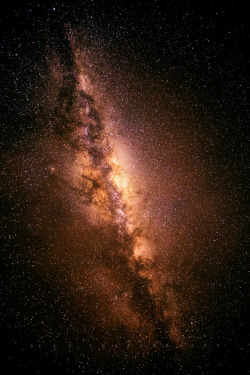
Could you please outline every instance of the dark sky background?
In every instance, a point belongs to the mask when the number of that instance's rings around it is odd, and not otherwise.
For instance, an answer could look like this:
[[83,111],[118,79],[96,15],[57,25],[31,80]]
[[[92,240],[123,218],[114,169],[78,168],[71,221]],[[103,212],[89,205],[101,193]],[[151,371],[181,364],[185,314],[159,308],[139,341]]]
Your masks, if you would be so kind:
[[[123,1],[0,1],[1,59],[1,99],[0,103],[3,243],[1,251],[2,276],[0,321],[3,363],[7,366],[6,374],[94,373],[115,374],[248,374],[249,339],[247,327],[248,305],[247,194],[249,90],[247,70],[249,61],[247,54],[248,40],[246,7],[235,1],[167,1],[163,3],[156,1]],[[110,179],[110,173],[115,173],[115,166],[109,161],[109,147],[102,142],[103,138],[113,145],[143,201],[143,207],[136,201],[126,201],[126,190],[120,191]],[[153,261],[135,260],[132,267],[130,262],[137,240],[145,237],[155,253]],[[95,87],[91,92],[78,89],[79,73],[75,58],[76,50]],[[142,234],[139,222],[132,234],[127,228],[130,204],[135,206],[131,211],[148,219]],[[102,224],[91,216],[92,203],[103,218],[108,209],[107,225]],[[83,162],[84,175],[79,176],[79,157],[92,162],[90,170]],[[119,217],[125,206],[126,220]],[[77,40],[72,47],[72,34]],[[78,116],[85,111],[84,121]],[[79,129],[87,131],[83,137]]]

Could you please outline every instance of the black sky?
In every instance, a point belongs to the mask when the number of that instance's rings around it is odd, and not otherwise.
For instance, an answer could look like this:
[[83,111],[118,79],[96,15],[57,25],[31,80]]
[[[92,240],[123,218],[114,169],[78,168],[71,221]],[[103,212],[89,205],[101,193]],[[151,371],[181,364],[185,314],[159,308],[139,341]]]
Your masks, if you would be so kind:
[[[61,372],[77,373],[77,365],[85,366],[86,371],[110,373],[161,373],[167,367],[170,374],[201,374],[248,373],[246,360],[249,353],[247,331],[247,212],[248,208],[247,187],[249,94],[247,49],[248,42],[246,6],[236,1],[144,1],[95,1],[0,1],[1,58],[1,98],[0,109],[2,157],[4,244],[1,259],[3,266],[2,344],[7,347],[3,354],[9,373],[22,373],[21,362],[27,374]],[[67,160],[58,164],[63,177],[70,155],[61,151],[46,134],[52,134],[52,125],[60,122],[55,134],[64,134],[62,128],[68,114],[74,114],[75,86],[74,59],[68,38],[76,29],[79,41],[84,40],[84,48],[92,52],[96,59],[95,76],[101,77],[121,123],[119,130],[135,156],[135,168],[142,169],[146,176],[140,188],[151,191],[148,206],[158,240],[156,263],[174,275],[177,295],[181,295],[180,310],[185,311],[183,328],[193,339],[197,349],[185,356],[175,348],[169,351],[151,352],[142,367],[130,360],[124,360],[124,352],[112,362],[96,355],[89,346],[91,334],[87,327],[85,331],[87,357],[83,361],[77,349],[64,358],[70,340],[80,347],[82,338],[79,322],[88,327],[95,324],[94,302],[90,297],[85,319],[81,317],[76,304],[73,309],[69,305],[79,297],[76,291],[72,298],[72,287],[66,280],[70,267],[77,275],[78,246],[81,251],[95,253],[105,237],[107,253],[118,246],[111,231],[103,236],[93,227],[78,231],[81,219],[74,210],[74,192],[54,180],[44,186],[44,180],[49,174],[45,166],[58,163],[58,157]],[[54,328],[47,335],[41,351],[29,345],[39,346],[37,328],[22,328],[18,314],[32,318],[34,311],[38,311],[38,327],[45,318],[45,326]],[[144,308],[147,322],[147,308],[153,310],[146,286],[135,277],[138,296],[133,301],[136,314]],[[53,65],[52,51],[58,58],[65,84],[58,88],[47,72]],[[47,263],[49,250],[62,247],[59,263],[50,269]],[[164,328],[152,318],[151,322],[161,342],[170,342]],[[64,347],[59,354],[52,348],[63,338],[68,322],[72,322]],[[46,269],[34,272],[31,265],[39,258]],[[127,285],[120,275],[115,275],[115,282],[126,289]],[[108,331],[93,333],[94,341],[99,335],[107,340]],[[67,311],[67,320],[60,324],[61,311]],[[34,293],[39,291],[42,297],[30,302]],[[115,268],[107,255],[105,266]],[[66,102],[70,108],[66,114],[61,109]],[[83,245],[80,236],[85,236],[91,240]],[[119,335],[125,337],[126,328],[120,327]],[[65,234],[55,229],[58,224],[65,229]],[[197,324],[193,332],[191,325],[192,318]],[[91,280],[85,269],[85,281]],[[49,317],[50,305],[52,313],[52,324]],[[190,300],[182,298],[190,292]],[[37,197],[46,197],[43,203]],[[74,258],[66,252],[72,250]],[[116,341],[115,332],[110,339]],[[197,344],[201,338],[202,348]],[[49,153],[54,146],[54,154]]]

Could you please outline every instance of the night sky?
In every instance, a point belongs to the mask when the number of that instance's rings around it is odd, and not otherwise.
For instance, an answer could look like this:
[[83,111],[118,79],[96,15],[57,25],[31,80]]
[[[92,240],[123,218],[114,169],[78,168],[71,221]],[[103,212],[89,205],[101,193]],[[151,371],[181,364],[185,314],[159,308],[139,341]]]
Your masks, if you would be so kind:
[[235,1],[98,1],[0,1],[1,59],[0,111],[1,147],[1,291],[0,307],[1,374],[181,374],[249,374],[250,366],[248,362],[250,341],[247,324],[249,309],[247,225],[248,201],[247,191],[249,94],[247,49],[248,43],[246,8]]

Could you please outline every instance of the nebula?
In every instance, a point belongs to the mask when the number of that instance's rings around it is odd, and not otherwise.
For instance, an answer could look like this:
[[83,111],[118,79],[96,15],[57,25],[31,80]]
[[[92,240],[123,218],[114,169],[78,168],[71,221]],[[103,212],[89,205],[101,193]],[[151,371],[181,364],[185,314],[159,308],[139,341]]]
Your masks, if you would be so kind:
[[[171,315],[164,311],[164,297],[160,280],[162,276],[159,268],[154,264],[153,255],[153,238],[150,238],[150,230],[146,226],[142,203],[132,195],[135,190],[131,181],[124,171],[110,144],[103,118],[94,99],[95,89],[87,74],[87,63],[83,68],[79,57],[80,53],[71,41],[73,67],[70,72],[63,72],[61,77],[57,77],[61,84],[58,89],[58,100],[56,104],[55,114],[56,134],[60,136],[59,140],[64,146],[69,146],[68,153],[73,153],[73,158],[61,167],[58,161],[49,166],[49,177],[70,194],[80,216],[83,215],[85,233],[87,222],[95,232],[100,230],[100,234],[93,241],[91,232],[87,234],[87,240],[92,243],[91,254],[83,252],[84,262],[89,263],[95,275],[87,289],[98,295],[101,291],[101,302],[104,306],[108,303],[109,307],[104,308],[103,316],[98,312],[95,325],[101,324],[105,330],[114,329],[120,331],[119,327],[124,327],[125,333],[128,338],[124,343],[127,348],[127,340],[131,341],[131,351],[134,345],[139,346],[131,337],[139,335],[143,354],[146,348],[162,345],[158,330],[164,330],[168,342],[167,330],[173,333],[172,338],[178,342],[181,336],[176,324],[177,314],[175,309]],[[77,277],[73,274],[73,281],[78,288],[85,289],[85,283],[90,277],[83,266],[79,266],[76,272]],[[107,321],[106,315],[112,314],[112,323]],[[59,159],[69,159],[64,152]],[[61,66],[57,66],[56,70],[57,76]]]

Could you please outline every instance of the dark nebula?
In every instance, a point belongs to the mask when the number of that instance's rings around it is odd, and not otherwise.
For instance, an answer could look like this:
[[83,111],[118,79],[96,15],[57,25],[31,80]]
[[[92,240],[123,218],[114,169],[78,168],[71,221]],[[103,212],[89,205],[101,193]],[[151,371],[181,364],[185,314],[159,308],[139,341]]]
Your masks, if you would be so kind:
[[249,353],[247,284],[247,129],[248,109],[246,44],[247,40],[245,11],[236,6],[235,2],[212,1],[207,4],[167,1],[164,5],[156,0],[142,3],[129,1],[1,2],[1,205],[2,221],[0,325],[4,374],[247,374],[250,370],[247,360]]

